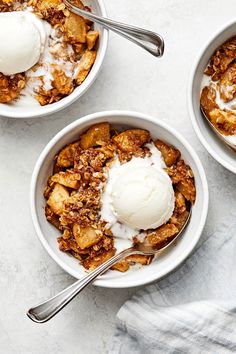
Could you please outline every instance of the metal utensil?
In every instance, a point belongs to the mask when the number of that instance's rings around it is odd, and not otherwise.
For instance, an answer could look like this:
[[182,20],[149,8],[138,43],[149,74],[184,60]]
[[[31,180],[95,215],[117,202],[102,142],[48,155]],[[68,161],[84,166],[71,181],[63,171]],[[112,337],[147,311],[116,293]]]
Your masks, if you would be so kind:
[[42,303],[35,307],[33,307],[27,312],[27,316],[33,321],[37,323],[43,323],[47,321],[57,314],[61,310],[77,295],[89,284],[94,281],[97,277],[106,271],[116,263],[126,257],[133,254],[149,255],[156,256],[160,253],[169,248],[180,236],[187,225],[190,219],[191,213],[191,209],[190,209],[188,217],[183,226],[177,235],[173,239],[173,240],[159,250],[155,250],[152,246],[144,242],[140,243],[117,254],[98,267],[93,271],[65,289],[50,299]]
[[102,17],[81,9],[76,6],[69,0],[64,0],[65,4],[71,12],[89,19],[99,24],[108,29],[109,29],[122,36],[143,48],[153,55],[157,57],[162,57],[164,50],[164,41],[162,37],[158,34],[154,32],[133,26],[115,21],[107,18]]
[[207,116],[202,107],[200,107],[201,111],[203,115],[206,119],[208,123],[211,128],[222,142],[226,145],[232,149],[233,149],[234,152],[236,152],[236,144],[233,143],[226,139],[224,135],[219,132],[218,130],[212,123]]

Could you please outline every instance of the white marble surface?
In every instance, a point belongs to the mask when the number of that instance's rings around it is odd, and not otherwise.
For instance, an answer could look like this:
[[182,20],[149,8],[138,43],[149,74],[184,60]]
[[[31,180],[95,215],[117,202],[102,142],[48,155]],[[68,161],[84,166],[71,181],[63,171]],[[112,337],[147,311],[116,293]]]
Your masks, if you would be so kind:
[[152,0],[105,0],[109,15],[117,19],[156,30],[164,36],[166,43],[166,52],[161,60],[155,59],[137,47],[111,34],[107,56],[100,76],[94,85],[81,100],[65,111],[50,117],[37,120],[26,120],[0,119],[0,194],[1,198],[0,209],[1,250],[0,267],[0,352],[6,354],[16,353],[21,354],[61,353],[70,354],[102,354],[107,352],[112,337],[116,312],[126,299],[135,292],[135,289],[125,290],[113,290],[91,287],[86,290],[55,318],[47,324],[39,325],[33,323],[24,315],[28,307],[46,298],[70,283],[74,280],[62,271],[48,256],[37,240],[31,221],[28,199],[31,173],[36,160],[41,150],[54,134],[69,123],[88,113],[111,109],[127,109],[145,112],[158,117],[178,128],[190,141],[199,154],[208,175],[211,198],[210,208],[206,231],[210,233],[235,205],[236,193],[236,177],[216,163],[207,153],[197,139],[191,125],[186,106],[186,90],[189,71],[196,54],[205,39],[220,26],[235,16],[236,5],[233,0]]

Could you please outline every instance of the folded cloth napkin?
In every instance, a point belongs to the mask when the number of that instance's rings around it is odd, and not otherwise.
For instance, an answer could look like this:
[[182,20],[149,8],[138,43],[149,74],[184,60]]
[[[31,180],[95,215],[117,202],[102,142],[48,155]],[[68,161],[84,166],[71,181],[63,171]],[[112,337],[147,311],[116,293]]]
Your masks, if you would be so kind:
[[128,354],[189,353],[193,354],[204,353],[209,354],[236,353],[236,213],[232,212],[213,235],[209,236],[203,244],[196,249],[194,254],[189,258],[185,264],[174,273],[158,283],[148,286],[140,291],[124,304],[118,313],[116,329],[110,354]]

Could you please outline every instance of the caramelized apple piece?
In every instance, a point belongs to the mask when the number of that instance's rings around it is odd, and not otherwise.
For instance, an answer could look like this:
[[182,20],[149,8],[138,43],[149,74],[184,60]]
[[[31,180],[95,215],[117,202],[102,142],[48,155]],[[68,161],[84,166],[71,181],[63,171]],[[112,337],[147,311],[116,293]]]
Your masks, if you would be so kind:
[[234,112],[221,110],[219,109],[213,109],[209,114],[209,119],[220,132],[225,135],[232,135],[236,134],[236,115]]
[[43,194],[45,199],[48,199],[54,187],[55,183],[51,181],[51,177],[49,177],[48,180],[47,184],[44,190],[44,193]]
[[60,172],[55,174],[51,177],[51,181],[73,189],[78,189],[80,185],[81,175],[72,170],[68,170],[65,172]]
[[169,166],[170,166],[176,163],[180,157],[180,152],[172,146],[160,140],[156,140],[154,143],[156,147],[160,150],[166,165]]
[[100,241],[103,235],[101,231],[99,230],[95,230],[94,228],[90,227],[85,227],[83,228],[78,225],[79,224],[74,224],[73,227],[73,234],[76,241],[78,245],[81,249],[84,249],[90,247],[94,245]]
[[115,255],[115,249],[113,248],[111,249],[103,252],[93,257],[90,257],[90,256],[84,260],[81,261],[81,264],[87,269],[91,271],[98,267],[100,265],[105,262],[113,256]]
[[170,220],[170,223],[175,225],[177,228],[179,232],[183,227],[188,218],[189,214],[189,213],[186,209],[184,212],[180,214],[176,213],[176,214],[174,213]]
[[75,153],[79,145],[79,141],[68,145],[60,151],[57,157],[56,164],[60,167],[66,168],[71,167],[74,165],[74,159]]
[[216,90],[211,86],[207,86],[203,88],[201,95],[200,102],[201,106],[208,118],[209,118],[209,113],[213,110],[219,108],[217,104],[216,103]]
[[218,84],[219,86],[219,90],[221,99],[227,102],[231,101],[235,96],[236,92],[236,63],[233,63],[225,72],[221,77],[221,78]]
[[99,36],[99,33],[96,31],[94,31],[90,30],[89,32],[88,30],[86,37],[88,50],[92,50],[94,47]]
[[184,196],[183,195],[183,194],[178,191],[176,191],[175,194],[175,211],[179,214],[183,213],[186,209],[186,205]]
[[79,55],[80,58],[85,51],[86,49],[86,44],[82,43],[75,43],[77,44],[73,44],[73,48],[76,54]]
[[80,16],[73,13],[69,13],[71,14],[65,19],[64,30],[66,39],[71,43],[86,43],[87,26],[85,21],[83,17]]
[[126,260],[122,260],[120,261],[114,265],[111,269],[116,270],[122,272],[126,272],[129,268],[129,264]]
[[19,97],[21,92],[25,86],[26,80],[24,75],[22,74],[18,74],[11,76],[6,76],[1,73],[0,74],[0,103],[7,103],[11,102]]
[[196,195],[196,191],[193,179],[183,179],[183,180],[179,182],[176,186],[176,189],[183,194],[185,198],[193,204],[195,201]]
[[162,226],[155,231],[151,233],[146,236],[147,241],[154,247],[158,249],[167,244],[171,241],[174,236],[178,233],[178,228],[173,224],[166,224]]
[[86,133],[84,133],[81,137],[80,145],[82,149],[87,149],[96,146],[100,145],[104,145],[104,143],[108,143],[110,139],[110,127],[109,123],[98,123],[89,128]]
[[137,254],[133,254],[135,255],[131,255],[127,257],[126,258],[127,262],[132,264],[133,263],[138,263],[142,265],[146,265],[150,264],[153,258],[153,256],[149,256]]
[[89,251],[88,249],[82,250],[79,247],[77,243],[74,238],[70,237],[64,237],[64,233],[62,236],[57,239],[59,245],[59,249],[64,252],[69,251],[74,255],[75,252],[77,255],[76,259],[77,258],[81,259],[81,256],[78,257],[78,255],[86,255],[90,252]]
[[81,60],[79,64],[79,71],[77,76],[76,81],[78,85],[81,85],[82,83],[86,78],[91,68],[95,61],[97,52],[95,51],[86,50],[84,54],[82,56]]
[[219,80],[221,76],[227,69],[231,63],[235,60],[236,56],[236,36],[234,36],[227,41],[221,46],[218,48],[212,57],[209,65],[204,74],[211,75],[213,80],[215,81]]
[[196,194],[196,190],[193,175],[191,168],[187,165],[185,163],[183,160],[179,160],[176,165],[174,165],[168,168],[167,171],[171,179],[173,184],[176,185],[176,189],[189,201],[193,204],[195,202]]
[[63,70],[58,69],[57,67],[53,66],[52,74],[53,78],[52,85],[57,91],[56,94],[67,95],[69,95],[74,89],[72,77],[68,77]]
[[34,11],[37,15],[45,20],[47,20],[53,26],[58,25],[58,24],[63,22],[65,18],[66,15],[68,15],[69,11],[67,10],[65,5],[62,0],[31,0],[30,2],[30,6],[32,6],[34,10]]
[[56,183],[53,189],[47,202],[47,203],[51,208],[54,213],[60,215],[63,213],[64,201],[69,198],[69,193],[67,189],[61,185],[57,183]]
[[148,131],[140,129],[131,129],[123,132],[119,134],[113,138],[114,143],[118,146],[119,149],[125,152],[128,152],[133,153],[139,149],[140,147],[149,142],[150,138],[150,134]]
[[33,0],[32,3],[37,3],[38,8],[43,11],[54,8],[59,8],[63,4],[62,0]]

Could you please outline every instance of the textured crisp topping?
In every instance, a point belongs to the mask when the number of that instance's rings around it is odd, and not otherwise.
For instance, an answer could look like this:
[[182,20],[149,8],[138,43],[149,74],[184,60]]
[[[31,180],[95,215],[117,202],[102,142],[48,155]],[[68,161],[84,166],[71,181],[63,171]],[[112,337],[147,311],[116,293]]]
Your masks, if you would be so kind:
[[[150,155],[150,150],[145,146],[151,139],[149,132],[141,129],[131,129],[121,132],[113,131],[108,123],[100,123],[92,126],[74,142],[66,146],[55,156],[54,167],[54,174],[48,180],[44,195],[46,199],[45,213],[48,221],[61,231],[61,235],[58,240],[60,250],[71,254],[78,259],[86,269],[92,270],[115,254],[114,239],[112,232],[106,222],[100,219],[101,201],[101,193],[106,183],[107,175],[106,170],[115,158],[120,158],[121,162],[125,163],[135,156],[144,157]],[[146,239],[154,247],[159,248],[171,241],[181,228],[187,219],[189,214],[186,207],[186,203],[194,203],[196,193],[194,179],[191,168],[180,159],[181,155],[177,149],[163,141],[158,140],[154,142],[157,148],[161,151],[163,159],[168,167],[167,171],[172,181],[175,192],[175,210],[170,220],[164,225],[154,230],[146,230]],[[139,263],[147,266],[152,260],[151,256],[133,255],[116,264],[113,268],[122,272],[127,271],[132,264]],[[138,238],[134,238],[133,242],[139,242]]]

